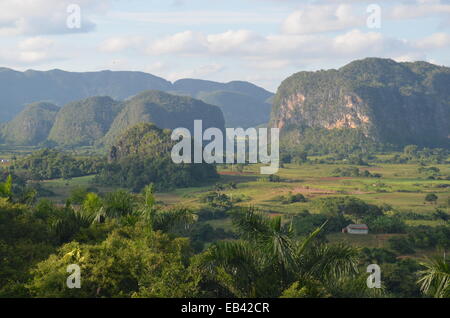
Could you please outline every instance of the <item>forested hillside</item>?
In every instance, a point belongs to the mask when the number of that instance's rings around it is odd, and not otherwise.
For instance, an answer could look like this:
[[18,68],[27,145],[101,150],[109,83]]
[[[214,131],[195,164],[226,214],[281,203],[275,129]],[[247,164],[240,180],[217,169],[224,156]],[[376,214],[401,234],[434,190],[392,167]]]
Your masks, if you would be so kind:
[[92,146],[101,147],[110,146],[116,142],[116,138],[138,123],[153,123],[161,128],[174,129],[180,127],[189,129],[193,135],[194,120],[202,120],[203,128],[216,127],[222,130],[225,128],[224,117],[219,107],[205,103],[187,96],[172,95],[161,91],[143,91],[134,97],[123,102],[114,100],[108,96],[98,97],[92,97],[65,105],[61,108],[49,103],[38,103],[30,105],[18,116],[12,121],[0,127],[0,140],[11,145],[23,145],[36,146],[40,144],[47,146],[71,147]]
[[109,130],[102,141],[106,145],[111,145],[115,143],[118,136],[122,134],[129,128],[139,123],[151,122],[162,128],[174,129],[179,127],[188,128],[193,134],[194,120],[202,120],[203,124],[203,129],[210,127],[216,127],[220,129],[224,129],[224,122],[223,115],[218,107],[206,104],[203,102],[190,97],[173,95],[159,91],[146,91],[125,102],[123,109],[114,120]]
[[44,102],[37,102],[29,105],[17,116],[10,122],[5,124],[0,130],[0,139],[7,143],[15,145],[37,145],[46,140],[54,124],[57,114],[60,109],[59,107],[53,104]]
[[[387,59],[370,58],[363,60],[355,61],[337,70],[310,72],[302,72],[292,75],[281,84],[274,101],[271,122],[285,132],[294,131],[300,127],[323,128],[328,130],[349,129],[358,129],[367,137],[375,141],[401,146],[412,144],[423,146],[431,146],[450,147],[450,69],[423,62],[407,63],[400,63]],[[290,140],[296,144],[303,138]]]
[[171,131],[167,129],[163,130],[152,124],[146,123],[141,123],[130,128],[116,138],[110,149],[109,158],[109,164],[97,175],[95,183],[100,184],[130,188],[137,192],[147,185],[153,183],[158,190],[180,187],[186,187],[201,184],[202,182],[214,180],[218,177],[215,166],[207,164],[175,164],[171,158],[171,149],[175,143],[170,139]]
[[67,104],[59,111],[54,124],[48,136],[49,141],[62,146],[79,146],[92,145],[106,134],[115,118],[122,108],[124,107],[122,103],[116,101],[109,97],[94,97]]

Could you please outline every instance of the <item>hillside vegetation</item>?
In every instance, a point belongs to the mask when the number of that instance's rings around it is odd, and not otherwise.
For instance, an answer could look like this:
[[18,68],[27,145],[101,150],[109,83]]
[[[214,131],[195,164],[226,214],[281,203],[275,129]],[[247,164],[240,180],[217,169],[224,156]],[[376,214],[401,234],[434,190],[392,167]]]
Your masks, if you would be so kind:
[[202,120],[203,128],[216,127],[223,130],[225,126],[223,115],[219,108],[187,96],[178,96],[159,91],[150,90],[142,92],[131,99],[121,102],[106,96],[100,97],[93,97],[70,103],[60,108],[54,105],[46,103],[38,103],[30,105],[18,116],[12,121],[0,127],[0,140],[11,145],[21,145],[36,146],[40,144],[52,147],[56,146],[70,148],[87,146],[108,147],[115,143],[117,138],[128,129],[139,123],[153,123],[161,128],[174,129],[180,127],[189,129],[193,135],[194,120]]
[[123,104],[114,100],[109,97],[94,97],[65,105],[58,114],[48,137],[48,140],[62,146],[80,146],[91,145],[96,141],[104,136],[109,129],[118,112],[123,108]]
[[116,186],[133,189],[135,191],[139,191],[148,184],[153,183],[156,189],[168,189],[178,187],[186,187],[199,184],[206,181],[210,181],[218,177],[215,166],[207,164],[174,164],[171,158],[171,150],[174,144],[170,137],[171,131],[161,129],[152,124],[146,123],[142,123],[134,126],[117,138],[109,153],[109,163],[99,174],[95,179],[95,183],[110,186]]
[[224,122],[223,115],[219,108],[194,99],[190,97],[173,95],[159,91],[146,91],[125,102],[123,109],[114,120],[109,130],[102,141],[105,145],[111,145],[115,142],[117,137],[123,133],[129,128],[139,123],[151,122],[156,124],[160,128],[174,129],[180,127],[187,128],[193,133],[194,120],[202,120],[204,129],[211,127],[224,128]]
[[[272,112],[271,123],[285,132],[296,130],[300,127],[323,128],[328,130],[339,129],[358,129],[367,137],[378,142],[402,146],[409,144],[424,146],[432,146],[449,147],[450,119],[450,68],[441,67],[424,62],[400,63],[387,59],[368,58],[364,60],[355,61],[337,70],[310,72],[300,72],[291,76],[282,83],[276,95]],[[298,143],[301,139],[293,139],[290,141]]]
[[60,109],[59,107],[53,104],[45,102],[37,102],[29,105],[16,117],[10,122],[4,125],[4,127],[0,129],[0,139],[7,143],[17,145],[36,145],[46,140],[55,121],[57,114]]

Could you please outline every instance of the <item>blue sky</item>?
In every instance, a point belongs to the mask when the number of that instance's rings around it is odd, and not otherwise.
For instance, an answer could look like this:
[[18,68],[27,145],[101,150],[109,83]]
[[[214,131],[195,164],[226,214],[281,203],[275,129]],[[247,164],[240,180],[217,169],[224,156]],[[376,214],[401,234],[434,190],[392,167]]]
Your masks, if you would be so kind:
[[[410,0],[406,1],[386,0],[319,0],[313,1],[285,0],[66,0],[1,0],[0,5],[0,65],[20,70],[32,69],[45,70],[57,68],[71,71],[130,70],[149,72],[172,81],[188,77],[219,81],[248,80],[275,92],[282,79],[298,71],[337,68],[355,59],[372,56],[393,58],[398,61],[424,60],[441,65],[450,65],[450,0]],[[81,28],[67,28],[67,20],[73,12],[66,12],[69,4],[76,4],[80,10]]]

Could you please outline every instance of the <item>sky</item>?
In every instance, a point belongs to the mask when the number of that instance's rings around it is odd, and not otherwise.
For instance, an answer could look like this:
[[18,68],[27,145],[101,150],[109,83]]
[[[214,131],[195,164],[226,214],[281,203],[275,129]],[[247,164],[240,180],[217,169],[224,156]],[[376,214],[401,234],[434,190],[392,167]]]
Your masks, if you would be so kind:
[[299,71],[338,68],[353,60],[368,57],[392,58],[397,61],[425,60],[436,64],[450,66],[450,0],[370,0],[167,0],[0,0],[0,66],[23,71],[28,69],[43,70],[59,69],[80,72],[106,70],[126,70],[147,72],[172,81],[183,78],[195,78],[225,82],[236,80],[250,81],[274,92],[285,78]]

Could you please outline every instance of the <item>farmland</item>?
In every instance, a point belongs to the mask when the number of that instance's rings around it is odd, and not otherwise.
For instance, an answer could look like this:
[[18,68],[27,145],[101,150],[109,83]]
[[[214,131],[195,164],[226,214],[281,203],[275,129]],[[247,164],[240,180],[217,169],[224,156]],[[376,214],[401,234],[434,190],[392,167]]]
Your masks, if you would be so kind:
[[[388,206],[392,213],[405,214],[405,223],[409,226],[437,226],[442,223],[432,217],[437,208],[449,213],[450,181],[446,176],[450,176],[450,165],[432,165],[440,170],[441,178],[433,179],[419,172],[419,164],[372,164],[368,166],[351,166],[362,171],[367,170],[372,174],[376,173],[382,176],[378,178],[368,177],[337,177],[332,174],[336,169],[350,167],[346,164],[315,164],[311,163],[300,164],[285,164],[278,172],[279,180],[272,182],[259,173],[260,165],[247,165],[242,172],[238,172],[231,166],[219,166],[220,180],[197,187],[182,188],[156,193],[156,199],[161,204],[171,206],[184,206],[196,210],[204,206],[203,197],[216,189],[218,184],[223,186],[220,192],[228,196],[236,206],[252,206],[272,216],[281,215],[284,223],[289,222],[292,217],[305,210],[314,214],[319,212],[314,202],[320,198],[333,197],[354,197],[378,206]],[[55,194],[49,198],[61,205],[74,189],[79,188],[94,189],[101,193],[106,193],[117,189],[93,184],[94,175],[65,180],[61,179],[43,181],[42,185]],[[374,248],[386,247],[389,239],[398,234],[370,234],[366,236],[353,236],[340,233],[328,234],[329,241],[342,241],[354,246]],[[225,230],[232,230],[231,218],[222,218],[204,221],[214,228],[221,228]],[[301,194],[306,198],[306,202],[285,203],[279,198],[289,194]],[[438,198],[436,202],[425,202],[425,196],[433,192]],[[418,251],[418,255],[430,254],[430,251]],[[420,215],[410,219],[406,215]],[[228,187],[227,184],[235,184],[234,188]]]

